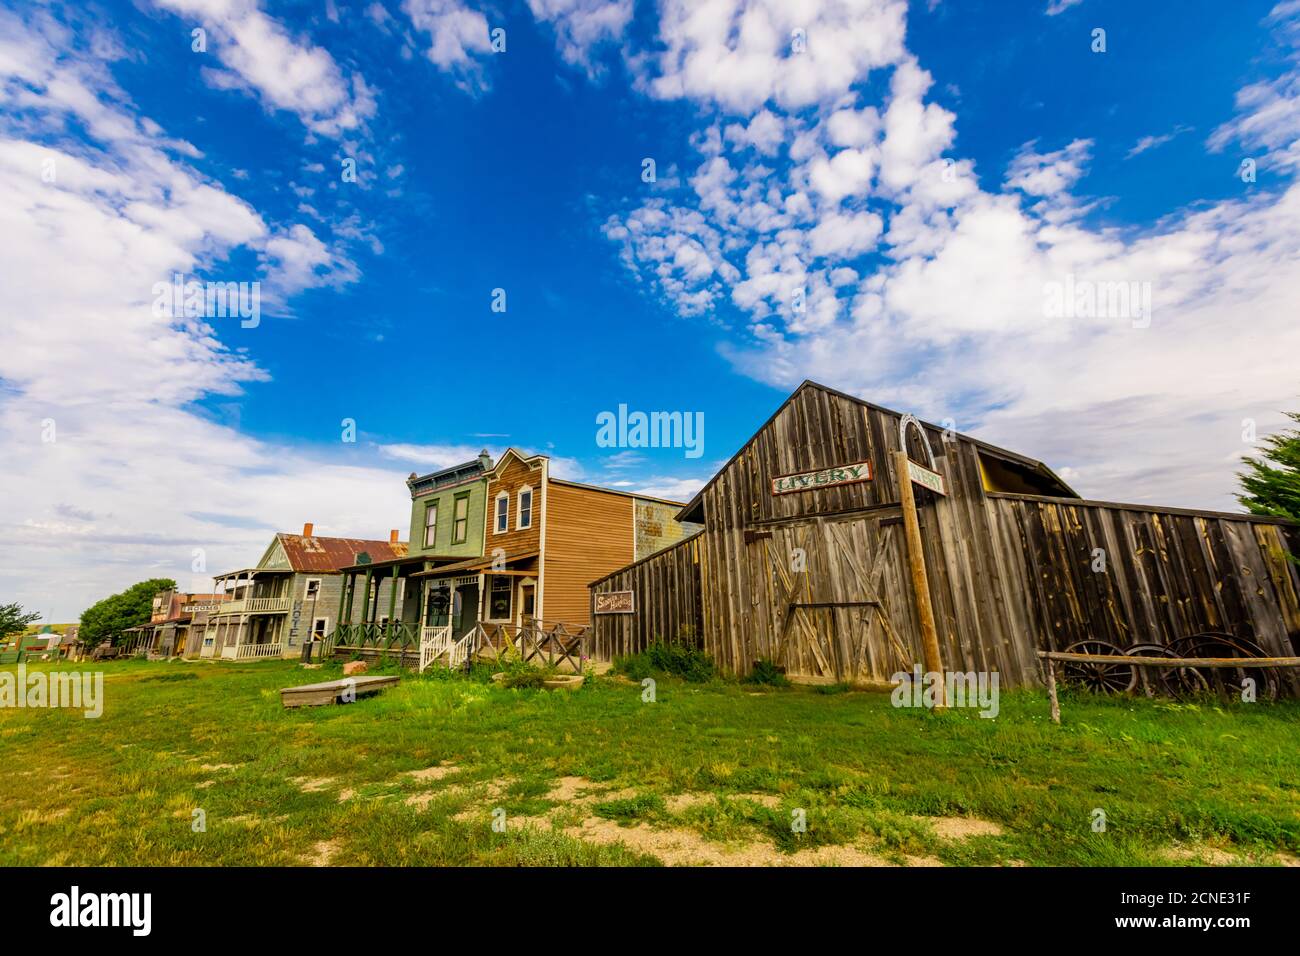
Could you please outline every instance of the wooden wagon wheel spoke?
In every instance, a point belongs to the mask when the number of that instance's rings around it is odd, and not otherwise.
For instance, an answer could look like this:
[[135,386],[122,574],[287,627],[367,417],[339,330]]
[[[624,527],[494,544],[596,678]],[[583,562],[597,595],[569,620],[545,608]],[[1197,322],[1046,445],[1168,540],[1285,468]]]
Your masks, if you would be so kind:
[[[1062,680],[1067,683],[1078,684],[1098,693],[1117,694],[1131,692],[1138,684],[1138,669],[1135,665],[1118,662],[1064,662],[1062,666]],[[1122,656],[1124,651],[1109,642],[1094,639],[1076,642],[1065,649],[1067,653],[1095,655]]]

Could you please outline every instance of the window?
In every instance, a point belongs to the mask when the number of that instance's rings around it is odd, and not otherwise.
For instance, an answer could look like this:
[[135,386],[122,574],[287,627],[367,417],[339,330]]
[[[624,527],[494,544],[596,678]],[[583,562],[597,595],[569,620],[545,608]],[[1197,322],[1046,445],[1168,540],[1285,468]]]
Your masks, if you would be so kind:
[[436,541],[438,506],[438,502],[434,501],[427,504],[425,512],[424,543],[424,548],[431,548],[436,545]]
[[312,639],[319,642],[325,638],[328,628],[328,618],[322,617],[318,617],[313,620],[312,633]]
[[517,519],[517,529],[526,529],[531,527],[533,492],[531,488],[525,487],[519,491],[519,495]]
[[454,503],[452,544],[464,543],[467,539],[469,495],[465,493],[456,497]]
[[491,578],[489,591],[488,618],[495,621],[507,621],[511,619],[511,611],[513,584],[512,577],[501,575],[496,575]]
[[319,597],[321,583],[321,579],[308,579],[306,582],[304,597],[305,600],[314,600]]
[[495,504],[495,516],[494,533],[502,533],[508,531],[508,506],[509,498],[508,493],[503,492],[498,495]]

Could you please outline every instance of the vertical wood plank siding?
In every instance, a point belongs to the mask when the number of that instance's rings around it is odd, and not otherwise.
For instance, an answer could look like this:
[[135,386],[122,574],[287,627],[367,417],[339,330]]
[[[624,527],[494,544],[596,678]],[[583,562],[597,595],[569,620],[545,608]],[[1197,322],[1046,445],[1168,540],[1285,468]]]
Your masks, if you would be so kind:
[[702,630],[701,607],[701,580],[699,566],[699,534],[615,572],[592,586],[595,591],[634,591],[638,607],[635,614],[597,615],[591,654],[596,660],[610,661],[615,656],[637,652],[655,641],[670,641],[689,635],[699,636]]
[[[921,658],[890,452],[898,447],[899,415],[812,384],[796,392],[701,494],[704,532],[592,584],[592,591],[634,590],[636,614],[598,616],[594,630],[597,657],[629,653],[690,626],[724,671],[743,675],[759,657],[777,660],[792,672],[833,680],[884,681]],[[1282,523],[1239,516],[985,491],[980,455],[999,452],[961,436],[925,429],[948,489],[945,498],[924,493],[919,509],[924,551],[945,670],[998,670],[1003,687],[1039,683],[1037,648],[1059,649],[1084,638],[1101,638],[1123,647],[1140,642],[1166,643],[1197,631],[1219,629],[1253,640],[1274,656],[1300,654],[1300,570],[1286,553],[1300,553],[1300,528]],[[771,478],[865,460],[872,462],[873,481],[771,495]],[[1039,480],[1028,460],[1010,463],[1028,479]],[[1105,550],[1106,572],[1091,570],[1097,548]],[[792,551],[806,557],[806,572],[793,571]],[[1291,673],[1283,679],[1299,691]]]

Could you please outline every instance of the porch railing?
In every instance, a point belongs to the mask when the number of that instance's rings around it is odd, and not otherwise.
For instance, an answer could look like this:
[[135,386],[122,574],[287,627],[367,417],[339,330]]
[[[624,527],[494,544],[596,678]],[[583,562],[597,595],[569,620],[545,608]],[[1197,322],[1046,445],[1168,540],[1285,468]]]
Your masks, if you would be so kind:
[[282,657],[284,648],[282,644],[278,642],[270,643],[250,643],[226,646],[222,648],[221,658],[231,660],[250,660]]
[[458,639],[453,640],[451,626],[422,627],[415,623],[401,622],[392,624],[390,631],[387,625],[376,623],[350,623],[337,625],[321,644],[321,660],[340,650],[370,648],[418,653],[420,671],[424,670],[441,659],[449,668],[463,667],[479,653],[499,656],[508,647],[526,662],[558,666],[566,663],[575,672],[580,672],[588,655],[591,632],[588,626],[535,620],[523,625],[480,622]]
[[408,622],[395,622],[390,625],[379,623],[349,623],[337,625],[322,646],[322,659],[338,648],[373,648],[387,650],[416,651],[420,643],[421,635],[417,624]]
[[581,672],[583,663],[588,656],[590,630],[588,626],[533,620],[523,625],[480,623],[477,628],[482,632],[481,646],[494,649],[498,656],[507,647],[512,648],[526,662],[557,666],[566,662],[575,672]]

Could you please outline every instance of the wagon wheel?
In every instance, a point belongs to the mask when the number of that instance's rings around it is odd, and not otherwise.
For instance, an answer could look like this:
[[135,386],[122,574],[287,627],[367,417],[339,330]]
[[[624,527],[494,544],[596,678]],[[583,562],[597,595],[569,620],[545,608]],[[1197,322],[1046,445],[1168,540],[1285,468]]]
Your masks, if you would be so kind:
[[[1201,673],[1194,668],[1186,667],[1154,668],[1155,667],[1142,668],[1148,686],[1168,696],[1181,699],[1207,693],[1209,689],[1209,684]],[[1125,649],[1124,654],[1132,656],[1163,657],[1178,657],[1169,646],[1152,643],[1134,644]]]
[[[1224,632],[1208,631],[1177,639],[1169,645],[1177,657],[1200,658],[1264,657],[1268,655],[1261,647],[1248,639],[1236,637]],[[1241,667],[1237,668],[1204,668],[1202,675],[1208,686],[1220,694],[1240,699],[1245,679],[1253,679],[1257,699],[1273,701],[1277,698],[1278,686],[1276,678],[1270,671],[1260,668]]]
[[[1062,680],[1068,683],[1081,685],[1096,693],[1117,694],[1130,692],[1137,686],[1139,668],[1133,665],[1116,662],[1068,662],[1062,662]],[[1084,640],[1066,647],[1066,653],[1122,656],[1124,652],[1113,644],[1098,640]]]

